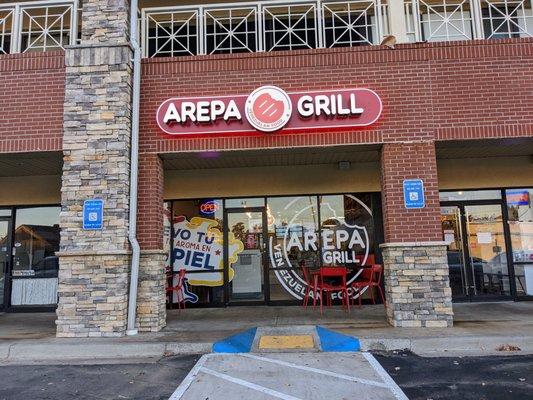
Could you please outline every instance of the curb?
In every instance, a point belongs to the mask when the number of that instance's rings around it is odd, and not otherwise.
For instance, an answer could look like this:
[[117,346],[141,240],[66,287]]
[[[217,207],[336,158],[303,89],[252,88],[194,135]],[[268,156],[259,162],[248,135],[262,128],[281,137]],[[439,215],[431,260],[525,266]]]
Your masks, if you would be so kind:
[[[140,359],[157,359],[168,356],[192,354],[204,354],[212,352],[213,342],[142,342],[120,343],[115,342],[99,343],[69,343],[65,341],[60,340],[50,343],[36,343],[22,342],[0,343],[0,364],[23,363],[49,363],[69,361],[125,360]],[[508,355],[533,354],[533,336],[463,337],[399,338],[360,338],[361,351],[388,351],[409,350],[421,356],[482,355]],[[521,351],[497,351],[497,348],[504,345],[512,345],[520,347]]]

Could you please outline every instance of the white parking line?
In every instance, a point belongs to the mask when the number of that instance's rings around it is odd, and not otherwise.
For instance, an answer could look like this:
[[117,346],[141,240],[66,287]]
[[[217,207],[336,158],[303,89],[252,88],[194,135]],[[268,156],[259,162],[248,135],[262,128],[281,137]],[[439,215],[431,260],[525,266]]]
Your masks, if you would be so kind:
[[390,384],[375,381],[342,374],[340,374],[329,371],[301,365],[274,359],[263,357],[258,356],[247,353],[240,354],[240,356],[258,360],[288,367],[302,370],[315,373],[329,376],[345,380],[368,385],[386,388],[390,388]]
[[[354,382],[384,388],[389,389],[397,400],[409,400],[408,398],[376,359],[370,353],[364,352],[360,353],[384,382],[359,378],[352,376],[340,374],[329,371],[296,364],[289,362],[279,360],[255,355],[248,353],[235,353],[233,355],[284,366]],[[204,367],[204,365],[209,358],[223,357],[228,355],[224,354],[211,353],[203,355],[168,400],[180,400],[199,374],[201,372],[268,395],[284,400],[302,400],[302,399],[241,379]]]
[[253,383],[218,372],[205,367],[202,367],[200,371],[214,376],[236,384],[255,390],[259,392],[273,396],[283,400],[302,400],[302,399],[289,395],[267,388]]
[[385,370],[381,365],[374,357],[371,353],[365,352],[361,352],[365,358],[376,372],[387,384],[389,388],[393,393],[398,400],[409,400],[407,396],[403,392],[401,389],[392,378]]
[[204,354],[199,360],[184,379],[182,382],[176,389],[170,397],[169,400],[179,400],[192,383],[202,367],[206,361],[212,354]]

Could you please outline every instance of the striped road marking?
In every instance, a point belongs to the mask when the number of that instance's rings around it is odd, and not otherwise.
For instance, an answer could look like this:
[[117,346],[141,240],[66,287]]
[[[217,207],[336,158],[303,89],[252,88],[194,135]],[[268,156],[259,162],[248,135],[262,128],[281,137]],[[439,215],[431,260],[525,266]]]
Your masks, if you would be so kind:
[[[380,382],[351,376],[311,367],[296,364],[280,360],[263,357],[248,353],[238,353],[234,355],[266,362],[315,373],[362,384],[389,389],[397,400],[409,400],[408,398],[376,359],[369,352],[361,352],[362,355],[378,375],[384,382]],[[270,396],[284,400],[304,400],[297,397],[287,394],[238,378],[211,369],[204,366],[208,358],[215,358],[219,356],[229,357],[227,354],[211,353],[202,356],[197,363],[170,397],[169,400],[180,400],[196,378],[197,375],[201,372],[235,384],[245,387]]]

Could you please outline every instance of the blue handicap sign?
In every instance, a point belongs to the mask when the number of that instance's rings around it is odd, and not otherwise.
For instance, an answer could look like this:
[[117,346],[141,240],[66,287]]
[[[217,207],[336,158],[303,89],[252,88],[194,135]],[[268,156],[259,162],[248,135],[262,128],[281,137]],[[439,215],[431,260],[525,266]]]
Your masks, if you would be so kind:
[[103,226],[103,200],[99,199],[92,199],[90,200],[85,200],[83,207],[83,230],[101,230]]
[[422,179],[409,179],[403,181],[404,204],[407,209],[419,209],[425,207],[425,199],[423,183]]

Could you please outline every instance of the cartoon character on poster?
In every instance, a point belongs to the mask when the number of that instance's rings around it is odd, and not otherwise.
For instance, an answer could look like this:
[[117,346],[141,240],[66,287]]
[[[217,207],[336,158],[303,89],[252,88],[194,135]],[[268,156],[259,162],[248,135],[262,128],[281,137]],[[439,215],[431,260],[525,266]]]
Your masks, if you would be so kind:
[[[190,222],[183,216],[175,218],[174,225],[173,250],[173,270],[178,271],[184,267],[187,271],[199,271],[188,275],[187,284],[195,286],[222,286],[224,282],[224,275],[222,269],[224,268],[223,247],[223,233],[217,227],[218,221],[199,217],[193,217]],[[234,276],[234,271],[231,265],[237,261],[238,254],[243,251],[244,247],[242,242],[236,239],[232,232],[228,232],[228,277],[230,282]]]

